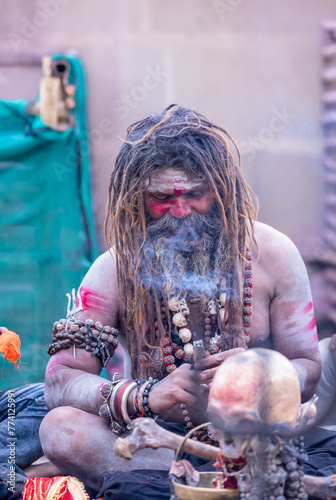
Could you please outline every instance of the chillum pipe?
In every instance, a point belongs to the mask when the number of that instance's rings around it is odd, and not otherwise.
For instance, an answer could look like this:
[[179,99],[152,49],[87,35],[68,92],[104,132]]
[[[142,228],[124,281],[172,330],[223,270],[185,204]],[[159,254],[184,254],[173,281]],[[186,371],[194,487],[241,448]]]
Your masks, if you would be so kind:
[[[151,418],[141,418],[134,421],[134,428],[131,434],[124,438],[118,438],[115,443],[114,448],[114,453],[118,456],[125,459],[130,460],[133,454],[142,449],[147,448],[157,449],[162,447],[177,450],[183,441],[184,437],[169,431],[156,424]],[[190,439],[186,439],[184,444],[183,451],[211,461],[216,461],[220,450],[216,447]]]

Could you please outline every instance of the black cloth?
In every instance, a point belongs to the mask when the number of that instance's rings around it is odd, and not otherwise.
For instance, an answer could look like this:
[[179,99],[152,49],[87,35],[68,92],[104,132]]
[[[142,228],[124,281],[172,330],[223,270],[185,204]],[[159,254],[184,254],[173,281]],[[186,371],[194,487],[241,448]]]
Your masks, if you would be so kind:
[[[135,500],[169,500],[172,494],[170,481],[168,477],[168,471],[158,470],[135,470],[130,472],[114,471],[106,471],[103,475],[103,486],[98,494],[97,498],[103,497],[104,500],[125,500],[131,498]],[[305,447],[308,457],[308,459],[303,467],[304,473],[315,476],[327,476],[336,474],[336,433],[322,428],[317,427],[310,430],[305,437]],[[198,471],[211,471],[215,470],[211,462],[207,462],[194,456],[184,454],[181,458],[187,458]],[[185,432],[184,428],[178,424],[169,424],[160,421],[158,423],[169,430],[183,435]]]
[[305,450],[308,456],[308,459],[303,467],[304,473],[315,476],[328,476],[336,474],[336,433],[332,431],[319,427],[316,427],[308,432],[304,437],[305,446]]
[[[168,471],[160,470],[141,470],[143,469],[129,472],[115,471],[108,471],[103,474],[103,485],[96,498],[103,497],[104,500],[144,500],[148,499],[153,500],[169,500],[173,492],[170,480],[168,476]],[[212,464],[208,463],[195,467],[199,472],[216,471]]]
[[[153,500],[169,500],[172,494],[171,485],[167,470],[156,470],[140,469],[129,472],[117,471],[106,471],[103,475],[103,485],[96,498],[103,497],[104,500],[144,500],[148,499]],[[188,459],[195,468],[200,471],[214,471],[215,469],[211,462],[189,454],[183,453],[179,459]],[[156,422],[165,429],[180,435],[184,435],[188,432],[181,424],[173,423],[168,423],[158,419]]]
[[144,500],[148,499],[157,500],[169,500],[171,494],[170,485],[170,481],[168,477],[168,471],[154,470],[135,470],[130,472],[114,471],[108,471],[103,474],[103,486],[98,494],[97,498],[103,497],[106,500],[123,500],[127,499],[138,500]]

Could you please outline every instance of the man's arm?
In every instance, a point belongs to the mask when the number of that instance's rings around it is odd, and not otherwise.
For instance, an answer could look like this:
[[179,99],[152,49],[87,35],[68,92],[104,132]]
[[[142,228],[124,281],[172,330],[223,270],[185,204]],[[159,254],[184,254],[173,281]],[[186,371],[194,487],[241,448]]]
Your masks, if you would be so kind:
[[303,402],[311,398],[315,391],[321,372],[321,367],[318,346],[318,339],[308,275],[303,261],[295,245],[284,235],[268,227],[268,229],[272,234],[267,235],[268,245],[260,245],[261,251],[260,255],[267,272],[274,282],[274,290],[270,305],[270,327],[274,348],[290,359],[295,367],[299,377]]
[[[72,347],[60,351],[52,356],[47,366],[45,381],[45,400],[49,409],[65,406],[71,406],[85,411],[89,413],[97,414],[103,402],[98,388],[107,380],[99,376],[102,368],[100,360],[83,349],[75,348],[76,357],[74,359]],[[117,290],[117,284],[114,258],[107,252],[97,259],[86,275],[81,286],[81,294],[84,310],[76,315],[76,319],[91,319],[114,327],[118,325],[119,297]],[[179,414],[174,416],[173,407],[183,402],[194,408],[197,414],[199,402],[198,398],[199,386],[191,377],[190,366],[182,366],[155,385],[150,393],[149,402],[152,411],[159,414],[163,418],[178,419],[182,414],[180,409]],[[132,393],[129,397],[129,407],[132,412]],[[130,373],[126,373],[124,377],[131,379]],[[126,361],[130,356],[125,352]],[[121,332],[119,339],[123,337]]]
[[[52,356],[47,366],[45,381],[45,395],[46,403],[49,409],[61,406],[73,406],[91,413],[97,413],[103,401],[98,390],[99,386],[107,380],[99,376],[102,366],[100,360],[83,349],[76,348],[74,357],[72,348],[61,350]],[[107,252],[97,259],[86,275],[81,285],[81,296],[83,303],[84,311],[78,312],[75,319],[82,320],[91,319],[101,322],[105,325],[116,327],[118,319],[119,300],[117,287],[114,256]]]

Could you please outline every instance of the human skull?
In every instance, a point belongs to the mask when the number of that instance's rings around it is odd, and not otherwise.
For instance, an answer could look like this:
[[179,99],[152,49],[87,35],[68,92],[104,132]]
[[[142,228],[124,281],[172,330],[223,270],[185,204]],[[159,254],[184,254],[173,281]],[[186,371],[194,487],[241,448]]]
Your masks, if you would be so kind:
[[257,434],[260,429],[264,432],[277,426],[284,426],[293,428],[297,422],[301,399],[299,379],[293,366],[287,358],[278,352],[261,348],[257,348],[233,355],[223,362],[216,372],[209,395],[208,411],[216,429],[224,428],[235,434]]

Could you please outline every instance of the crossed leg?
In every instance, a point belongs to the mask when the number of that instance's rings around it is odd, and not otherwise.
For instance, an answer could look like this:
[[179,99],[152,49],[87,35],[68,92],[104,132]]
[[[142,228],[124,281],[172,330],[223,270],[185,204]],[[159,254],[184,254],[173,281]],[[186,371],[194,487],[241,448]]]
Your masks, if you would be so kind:
[[49,412],[42,422],[40,429],[40,437],[45,456],[66,475],[73,475],[91,488],[99,490],[102,484],[102,478],[104,471],[115,470],[130,471],[136,469],[146,469],[169,470],[174,454],[173,450],[163,449],[154,450],[150,449],[140,450],[129,462],[116,456],[112,450],[117,437],[109,428],[108,421],[100,417],[72,407],[59,407]]

